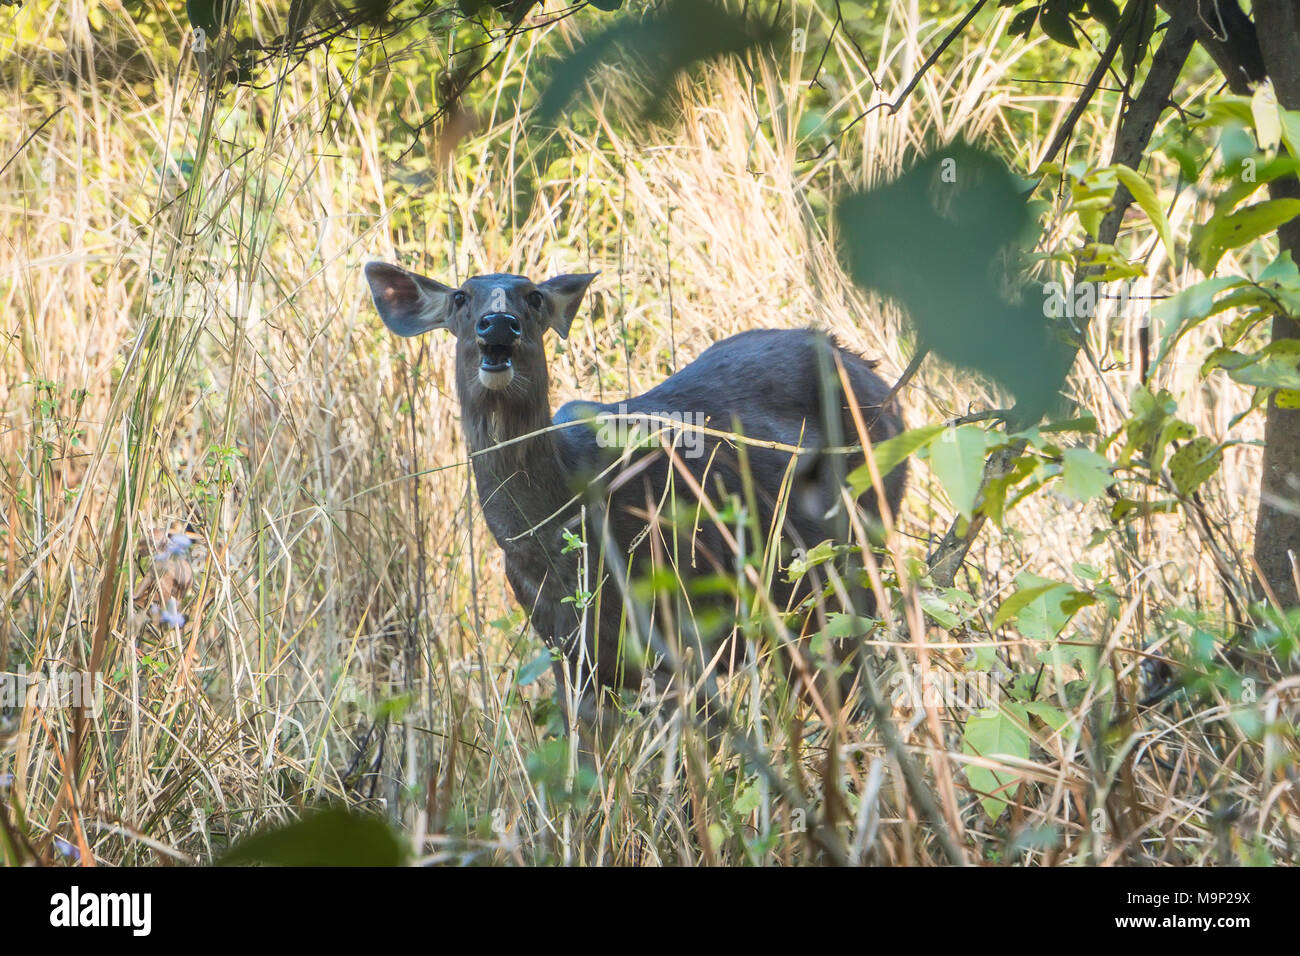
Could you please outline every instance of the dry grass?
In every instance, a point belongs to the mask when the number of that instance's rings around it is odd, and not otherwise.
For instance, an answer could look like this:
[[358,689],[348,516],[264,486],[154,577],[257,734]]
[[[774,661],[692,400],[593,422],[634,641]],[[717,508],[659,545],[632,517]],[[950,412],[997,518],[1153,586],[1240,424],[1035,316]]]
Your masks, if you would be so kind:
[[[821,325],[896,376],[912,356],[900,316],[847,282],[821,214],[843,189],[889,177],[913,147],[959,135],[994,142],[1030,168],[1069,106],[1070,90],[1014,84],[1019,52],[997,44],[997,29],[953,52],[895,116],[878,110],[819,160],[820,140],[796,135],[807,106],[808,61],[764,65],[757,85],[735,67],[717,68],[684,91],[681,124],[630,136],[620,107],[627,83],[613,70],[601,76],[594,121],[541,148],[515,106],[526,69],[557,38],[530,33],[492,76],[482,126],[447,169],[395,157],[386,117],[423,115],[416,80],[399,89],[391,73],[310,62],[267,91],[202,96],[189,55],[161,64],[137,55],[131,84],[84,76],[83,62],[108,37],[131,40],[127,16],[100,6],[107,25],[91,36],[78,2],[19,12],[22,42],[5,50],[0,294],[6,340],[0,355],[2,670],[91,667],[105,675],[105,707],[82,726],[73,710],[29,706],[12,712],[0,758],[4,801],[42,859],[58,859],[56,837],[103,864],[209,860],[242,833],[331,799],[376,809],[403,829],[419,860],[614,863],[800,863],[814,858],[795,817],[727,748],[709,758],[695,733],[651,711],[620,728],[587,780],[548,734],[550,677],[517,687],[514,672],[541,650],[506,589],[500,557],[470,498],[447,342],[390,338],[372,313],[359,270],[368,257],[392,258],[447,281],[485,270],[545,274],[590,266],[604,273],[553,369],[553,401],[641,392],[719,338],[753,326]],[[1031,762],[967,756],[960,745],[961,711],[898,711],[907,749],[934,784],[955,842],[972,861],[1194,863],[1293,856],[1295,739],[1286,733],[1247,734],[1223,701],[1145,712],[1102,746],[1088,699],[1062,734],[1038,734]],[[1009,672],[1034,671],[1037,648],[991,618],[1021,569],[1071,581],[1074,562],[1090,562],[1120,581],[1120,623],[1084,611],[1066,636],[1103,645],[1126,708],[1136,692],[1138,656],[1167,607],[1219,608],[1223,599],[1202,544],[1179,516],[1155,516],[1138,529],[1133,553],[1085,545],[1102,512],[1046,492],[1024,502],[1004,529],[987,528],[963,581],[978,609],[952,632],[920,617],[921,587],[903,577],[904,620],[876,635],[887,672],[959,667],[967,650],[996,645]],[[764,735],[775,766],[820,808],[838,793],[840,830],[854,858],[881,863],[936,863],[943,858],[878,737],[764,699],[774,679],[756,661],[735,684],[736,718]],[[1118,426],[1137,374],[1130,359],[1136,315],[1097,320],[1090,343],[1105,372],[1081,365],[1069,389],[1107,432]],[[1222,437],[1250,397],[1225,379],[1198,380],[1199,343],[1188,337],[1166,380],[1201,433]],[[1001,404],[983,383],[930,360],[903,398],[911,426]],[[1227,539],[1244,549],[1253,516],[1258,452],[1241,444],[1202,496]],[[943,26],[897,4],[871,70],[890,99],[912,75]],[[904,569],[951,520],[942,491],[918,462],[893,547]],[[834,117],[854,116],[874,100],[865,65],[841,35],[827,91]],[[960,771],[973,761],[1023,774],[1008,820],[988,821]],[[201,541],[187,556],[157,560],[167,531],[192,525]],[[1120,801],[1123,831],[1093,832],[1088,811],[1101,799]],[[1073,157],[1097,156],[1111,131],[1087,124],[1076,133]],[[1276,730],[1293,710],[1281,685],[1259,690]],[[1172,205],[1172,226],[1184,235],[1200,208],[1191,190]],[[1078,242],[1078,224],[1056,220],[1045,241],[1055,250]],[[1150,270],[1156,290],[1187,283],[1154,254]],[[1045,846],[1007,843],[1026,828],[1055,829]],[[1232,434],[1258,438],[1260,422],[1248,417]],[[532,182],[535,200],[521,206],[515,186]],[[1150,245],[1141,222],[1126,242]]]

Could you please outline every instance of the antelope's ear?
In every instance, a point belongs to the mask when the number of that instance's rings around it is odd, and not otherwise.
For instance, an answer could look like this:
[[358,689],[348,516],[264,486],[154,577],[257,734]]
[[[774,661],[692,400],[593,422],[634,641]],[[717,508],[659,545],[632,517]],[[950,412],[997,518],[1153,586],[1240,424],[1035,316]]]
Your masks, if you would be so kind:
[[376,308],[385,324],[392,332],[405,337],[415,336],[437,328],[446,328],[451,309],[453,290],[433,280],[382,262],[375,261],[366,264],[365,273]]
[[549,306],[550,318],[550,325],[562,338],[567,339],[572,322],[576,315],[582,299],[590,283],[599,273],[588,274],[567,274],[553,277],[541,283],[538,288],[545,296]]

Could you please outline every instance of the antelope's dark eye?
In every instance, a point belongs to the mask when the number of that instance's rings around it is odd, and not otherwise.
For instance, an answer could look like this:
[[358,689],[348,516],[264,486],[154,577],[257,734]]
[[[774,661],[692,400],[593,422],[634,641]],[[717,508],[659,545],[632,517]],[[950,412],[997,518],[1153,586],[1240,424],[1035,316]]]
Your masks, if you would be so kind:
[[542,307],[544,300],[542,294],[538,291],[534,290],[527,295],[527,301],[533,308],[538,309]]
[[466,294],[462,291],[457,290],[453,296],[453,301],[456,307],[460,307],[464,306],[467,300]]

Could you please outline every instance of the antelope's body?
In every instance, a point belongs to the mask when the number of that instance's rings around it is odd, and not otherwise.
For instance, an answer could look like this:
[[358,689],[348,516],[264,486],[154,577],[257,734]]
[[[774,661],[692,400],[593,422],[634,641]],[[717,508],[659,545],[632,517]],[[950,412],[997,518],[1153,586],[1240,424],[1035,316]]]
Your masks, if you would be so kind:
[[[740,563],[774,543],[783,569],[793,548],[808,548],[831,536],[828,516],[838,508],[842,474],[862,461],[862,454],[826,451],[857,442],[862,421],[873,444],[898,434],[903,426],[886,384],[868,362],[813,330],[754,330],[715,343],[690,364],[648,392],[620,403],[569,402],[551,416],[543,334],[548,327],[565,337],[592,275],[561,276],[536,285],[522,276],[481,275],[456,290],[392,266],[372,262],[366,272],[377,307],[389,328],[404,336],[444,327],[457,334],[457,387],[479,500],[491,532],[504,551],[506,575],[533,628],[584,674],[609,687],[638,686],[647,660],[644,625],[627,612],[633,583],[665,570],[685,584],[671,601],[646,601],[652,627],[672,626],[677,640],[695,643],[698,659],[708,660],[729,630],[726,595],[692,593],[692,582],[744,573]],[[757,510],[758,539],[718,515],[734,497]],[[804,597],[780,570],[767,576],[774,605],[786,609]],[[667,423],[676,426],[661,439],[626,453],[617,437],[640,425],[643,434]],[[896,511],[905,478],[901,467],[883,480],[888,504]],[[870,514],[879,511],[870,491],[857,503]],[[716,432],[740,434],[750,442],[720,437]],[[840,389],[840,367],[852,395]]]

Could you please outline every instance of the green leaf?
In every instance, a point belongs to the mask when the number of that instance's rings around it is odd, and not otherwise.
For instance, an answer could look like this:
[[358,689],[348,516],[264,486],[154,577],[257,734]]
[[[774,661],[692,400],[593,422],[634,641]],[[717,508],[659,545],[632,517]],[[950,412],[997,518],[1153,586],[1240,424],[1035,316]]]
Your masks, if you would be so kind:
[[[948,426],[937,424],[910,430],[872,446],[872,454],[882,479],[896,467],[921,448]],[[873,487],[868,466],[863,464],[848,474],[847,481],[855,498]]]
[[1152,307],[1150,314],[1152,319],[1161,323],[1163,330],[1160,347],[1153,366],[1159,366],[1166,357],[1169,351],[1185,333],[1211,315],[1214,297],[1225,290],[1243,285],[1247,281],[1239,277],[1210,277],[1173,295]]
[[1275,150],[1281,139],[1281,118],[1279,112],[1279,105],[1274,92],[1271,80],[1266,79],[1256,86],[1251,101],[1252,116],[1256,133],[1257,142],[1261,150],[1270,151]]
[[1039,18],[1039,23],[1045,34],[1056,41],[1069,47],[1077,49],[1078,44],[1074,34],[1074,30],[1069,18],[1068,11],[1064,4],[1057,2],[1050,2],[1042,8]]
[[1300,389],[1300,339],[1279,339],[1255,353],[1245,354],[1229,349],[1222,348],[1216,349],[1206,358],[1202,368],[1203,375],[1217,368],[1227,369],[1230,378],[1239,383],[1259,388]]
[[943,486],[955,508],[968,520],[972,517],[982,478],[987,440],[986,432],[973,424],[951,429],[945,429],[930,441],[929,447],[930,467]]
[[1120,17],[1120,10],[1113,0],[1088,0],[1087,8],[1091,16],[1103,24],[1109,33],[1113,35],[1119,25]]
[[1086,502],[1102,494],[1115,480],[1110,471],[1110,460],[1086,448],[1076,447],[1065,450],[1063,457],[1063,477],[1062,490],[1065,495],[1078,502]]
[[1188,495],[1217,471],[1222,461],[1222,449],[1209,438],[1201,436],[1179,448],[1169,460],[1169,471],[1175,485],[1181,494]]
[[1094,415],[1086,414],[1074,418],[1047,423],[1038,428],[1042,434],[1059,433],[1095,433],[1097,429],[1097,421]]
[[1175,260],[1175,246],[1170,225],[1163,209],[1153,189],[1142,176],[1132,169],[1122,164],[1116,164],[1112,168],[1121,182],[1129,191],[1156,228],[1161,240],[1171,261]]
[[1012,618],[1017,616],[1032,603],[1036,602],[1045,595],[1058,589],[1069,590],[1068,585],[1059,582],[1047,581],[1043,583],[1035,583],[1025,587],[1021,587],[1002,603],[993,621],[993,627],[997,628]]
[[712,0],[671,0],[642,18],[621,18],[554,65],[535,111],[536,123],[552,124],[602,65],[614,62],[631,73],[648,94],[641,114],[647,118],[661,113],[680,75],[703,62],[745,53],[756,48],[773,49],[779,32],[760,18],[727,10]]
[[1281,109],[1279,113],[1281,125],[1281,138],[1292,157],[1300,156],[1300,111],[1294,110]]
[[1028,209],[1026,191],[998,155],[961,143],[953,143],[934,150],[888,184],[845,196],[836,207],[835,218],[843,240],[840,252],[854,281],[900,303],[916,330],[918,343],[949,362],[988,375],[1015,394],[1017,411],[1028,420],[1038,418],[1055,399],[1074,356],[1044,312],[1041,283],[1026,283],[1020,273],[1040,228]]
[[[965,753],[992,759],[1011,757],[1027,760],[1029,756],[1028,716],[1023,706],[1012,702],[1005,702],[999,707],[982,710],[969,718],[963,730],[963,749]],[[1007,797],[1022,778],[1019,773],[969,765],[963,769],[972,788],[981,794],[980,802],[990,819],[996,819],[1007,807]]]
[[1016,582],[1018,590],[1000,606],[994,621],[995,627],[1014,617],[1018,631],[1028,639],[1045,641],[1055,638],[1078,610],[1097,601],[1091,592],[1077,590],[1069,585],[1026,572],[1017,576]]
[[203,29],[206,33],[209,41],[214,40],[233,18],[237,6],[235,0],[187,0],[186,5],[187,16],[192,26]]
[[285,866],[401,866],[407,857],[407,846],[386,822],[376,817],[357,815],[340,807],[314,812],[297,821],[256,834],[241,841],[216,862],[220,865],[239,865],[257,863]]
[[956,628],[961,622],[963,618],[958,606],[971,606],[974,602],[970,595],[956,588],[948,588],[938,592],[922,591],[919,596],[919,601],[923,611],[944,629]]
[[757,810],[761,804],[761,791],[758,780],[754,778],[741,791],[737,796],[733,804],[733,811],[740,816],[747,816]]
[[1125,11],[1124,35],[1121,44],[1121,58],[1125,76],[1130,79],[1134,77],[1136,68],[1145,58],[1156,21],[1155,3],[1131,0]]
[[526,686],[534,682],[550,670],[552,663],[552,657],[549,650],[544,650],[516,672],[516,685],[520,687]]
[[1008,36],[1027,37],[1037,19],[1040,7],[1036,5],[1019,12],[1012,18],[1007,29]]
[[1264,235],[1271,233],[1300,214],[1300,199],[1286,198],[1268,200],[1245,207],[1224,217],[1215,216],[1194,236],[1193,243],[1196,248],[1196,265],[1203,273],[1210,274],[1226,251],[1243,246]]
[[1044,701],[1035,701],[1024,704],[1026,711],[1039,718],[1056,732],[1061,733],[1067,729],[1071,722],[1071,717],[1060,709]]

